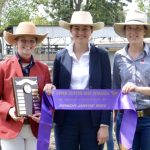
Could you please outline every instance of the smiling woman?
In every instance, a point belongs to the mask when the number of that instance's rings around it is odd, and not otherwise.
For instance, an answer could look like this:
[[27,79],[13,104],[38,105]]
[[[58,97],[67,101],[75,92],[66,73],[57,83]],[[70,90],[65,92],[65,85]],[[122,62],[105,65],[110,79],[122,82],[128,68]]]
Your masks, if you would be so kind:
[[36,46],[36,42],[37,42],[35,37],[27,36],[22,36],[24,37],[21,36],[19,37],[18,37],[16,41],[16,45],[19,55],[24,58],[27,59],[31,57],[31,53],[35,50]]
[[[120,50],[115,53],[113,71],[113,87],[117,89],[121,88],[123,93],[128,93],[129,97],[132,101],[136,109],[138,118],[136,131],[135,132],[132,148],[133,149],[149,150],[150,148],[150,143],[148,139],[150,138],[150,97],[148,96],[150,91],[150,78],[149,74],[150,70],[150,49],[148,44],[144,42],[144,38],[146,38],[150,37],[150,26],[147,21],[147,15],[143,12],[136,10],[132,10],[128,12],[124,23],[115,23],[114,25],[114,29],[116,33],[122,37],[126,37],[129,43],[129,44],[124,47],[124,48]],[[123,112],[118,112],[117,117],[117,123],[116,130],[117,140],[119,143],[119,135]]]
[[[54,62],[53,77],[53,82],[57,89],[83,89],[81,90],[90,89],[107,89],[111,88],[111,75],[110,64],[108,54],[105,49],[96,47],[90,43],[90,39],[92,35],[92,32],[100,29],[104,27],[104,23],[102,22],[93,23],[93,19],[90,12],[84,11],[75,11],[72,15],[70,23],[63,20],[59,21],[59,25],[64,28],[70,31],[72,40],[72,42],[69,46],[64,49],[59,51],[56,55]],[[71,111],[57,110],[54,112],[55,132],[56,150],[71,150],[75,149],[77,150],[81,149],[96,150],[102,150],[105,142],[108,138],[108,128],[110,121],[110,116],[111,112],[106,110],[96,111],[92,111],[88,110],[86,111],[82,110],[78,111],[79,110]],[[94,105],[92,103],[91,107]]]
[[[40,119],[40,105],[41,103],[39,97],[41,98],[43,91],[44,86],[46,83],[50,83],[50,74],[48,68],[48,66],[37,60],[34,60],[32,53],[35,49],[37,45],[43,41],[47,34],[41,35],[37,34],[36,30],[36,26],[31,22],[21,22],[17,27],[14,34],[4,31],[4,39],[11,45],[15,46],[16,50],[16,55],[3,61],[0,65],[0,123],[0,136],[2,149],[9,150],[36,150],[36,144],[37,140],[36,139],[38,132],[38,123]],[[18,116],[16,112],[15,102],[15,98],[14,94],[12,80],[16,77],[37,77],[38,87],[35,92],[31,87],[31,82],[26,86],[23,84],[24,89],[19,89],[23,92],[16,94],[21,100],[25,100],[29,102],[25,94],[32,93],[32,96],[36,97],[36,103],[34,97],[33,102],[33,107],[31,106],[32,102],[29,98],[31,104],[27,103],[32,109],[34,113],[31,115]],[[21,106],[25,104],[21,104]],[[25,109],[24,107],[21,109]],[[38,96],[38,101],[37,99]]]

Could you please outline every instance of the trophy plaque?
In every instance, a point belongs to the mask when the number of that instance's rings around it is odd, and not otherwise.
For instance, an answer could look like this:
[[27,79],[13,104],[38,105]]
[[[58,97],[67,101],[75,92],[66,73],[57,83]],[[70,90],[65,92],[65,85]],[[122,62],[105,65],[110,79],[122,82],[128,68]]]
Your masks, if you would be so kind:
[[17,116],[26,116],[31,115],[35,113],[34,108],[35,106],[33,105],[38,105],[38,109],[40,107],[39,105],[40,104],[36,103],[40,101],[38,90],[38,82],[37,77],[15,77],[11,80],[13,81],[13,86],[15,98],[16,112]]

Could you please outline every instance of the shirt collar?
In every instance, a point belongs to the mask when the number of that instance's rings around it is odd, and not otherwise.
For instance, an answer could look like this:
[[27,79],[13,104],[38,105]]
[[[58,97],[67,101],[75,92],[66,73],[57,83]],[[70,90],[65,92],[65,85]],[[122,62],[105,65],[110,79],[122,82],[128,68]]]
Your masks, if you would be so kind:
[[[144,43],[145,47],[144,45],[144,49],[143,52],[146,53],[147,56],[149,52],[149,48],[148,44]],[[128,43],[123,49],[124,49],[124,51],[123,55],[128,55],[128,51],[129,45]]]
[[[65,48],[67,49],[70,56],[74,56],[74,53],[73,48],[74,42],[72,43],[68,46]],[[88,51],[83,54],[85,55],[89,55],[91,47],[90,41],[88,44],[88,48],[89,50]]]
[[145,43],[144,50],[148,56],[149,51],[149,47],[148,44]]
[[[18,59],[19,64],[22,64],[22,60],[20,55],[17,53],[16,52],[16,56]],[[35,63],[33,56],[31,54],[31,59],[29,64],[33,66]]]

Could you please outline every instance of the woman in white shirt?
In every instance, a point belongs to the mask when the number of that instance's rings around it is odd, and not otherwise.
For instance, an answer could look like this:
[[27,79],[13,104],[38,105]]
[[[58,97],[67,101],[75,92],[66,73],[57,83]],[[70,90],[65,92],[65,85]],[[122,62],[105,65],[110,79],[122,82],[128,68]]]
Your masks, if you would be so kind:
[[[108,55],[105,49],[101,48],[98,48],[91,44],[89,42],[93,31],[100,29],[104,26],[104,22],[93,23],[92,17],[90,13],[85,11],[75,11],[72,16],[70,23],[64,21],[60,21],[59,24],[62,27],[70,31],[72,38],[73,42],[69,46],[64,49],[59,51],[56,55],[54,63],[53,78],[53,83],[57,89],[107,89],[111,88],[111,78],[110,63]],[[107,141],[108,137],[108,127],[110,123],[110,111],[101,110],[97,111],[83,110],[56,110],[54,114],[55,129],[55,133],[56,149],[59,150],[103,150],[103,144]],[[48,84],[45,88],[45,91],[49,92],[48,89]]]

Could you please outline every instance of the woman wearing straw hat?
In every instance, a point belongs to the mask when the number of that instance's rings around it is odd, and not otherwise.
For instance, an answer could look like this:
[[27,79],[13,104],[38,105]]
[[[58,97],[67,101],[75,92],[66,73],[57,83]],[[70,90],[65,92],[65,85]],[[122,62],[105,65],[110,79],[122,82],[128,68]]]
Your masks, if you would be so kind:
[[[16,116],[16,111],[13,91],[12,78],[15,77],[26,77],[30,76],[31,77],[36,76],[38,79],[38,93],[41,98],[44,85],[47,83],[50,83],[50,74],[48,68],[48,66],[38,61],[33,58],[32,53],[35,49],[37,45],[43,41],[46,35],[38,35],[36,32],[36,28],[34,24],[30,22],[21,22],[17,27],[14,34],[4,31],[4,38],[6,41],[8,43],[15,46],[16,50],[16,55],[9,58],[2,62],[0,66],[0,133],[1,145],[3,150],[36,150],[36,140],[38,128],[38,124],[40,117],[40,101],[36,102],[36,107],[33,107],[35,114],[27,117],[20,117]],[[29,92],[31,89],[28,87],[26,87],[26,92]]]
[[[122,37],[128,38],[127,39],[129,43],[129,44],[122,49],[116,52],[114,59],[113,74],[113,87],[116,88],[121,88],[123,93],[128,93],[128,94],[134,105],[137,111],[138,120],[135,134],[132,147],[133,150],[149,150],[150,148],[150,144],[149,140],[150,136],[150,84],[150,49],[148,45],[144,42],[144,38],[150,37],[150,26],[147,22],[147,15],[144,13],[137,10],[132,10],[127,13],[126,19],[124,23],[115,23],[114,25],[114,29],[116,33]],[[119,132],[123,113],[121,110],[117,115],[117,121],[116,132],[117,138],[119,141]]]
[[[93,45],[89,43],[90,38],[93,31],[100,29],[104,26],[103,22],[93,23],[92,17],[90,13],[86,11],[75,11],[72,15],[71,22],[69,23],[65,21],[60,21],[59,25],[65,29],[70,30],[73,42],[69,46],[62,50],[57,53],[54,63],[53,76],[53,83],[57,89],[107,89],[111,88],[111,79],[110,64],[108,55],[106,51],[102,48],[97,48]],[[103,144],[107,141],[108,137],[108,128],[110,121],[110,111],[64,111],[60,111],[56,110],[54,116],[55,128],[55,132],[56,150],[99,150],[103,149]]]

